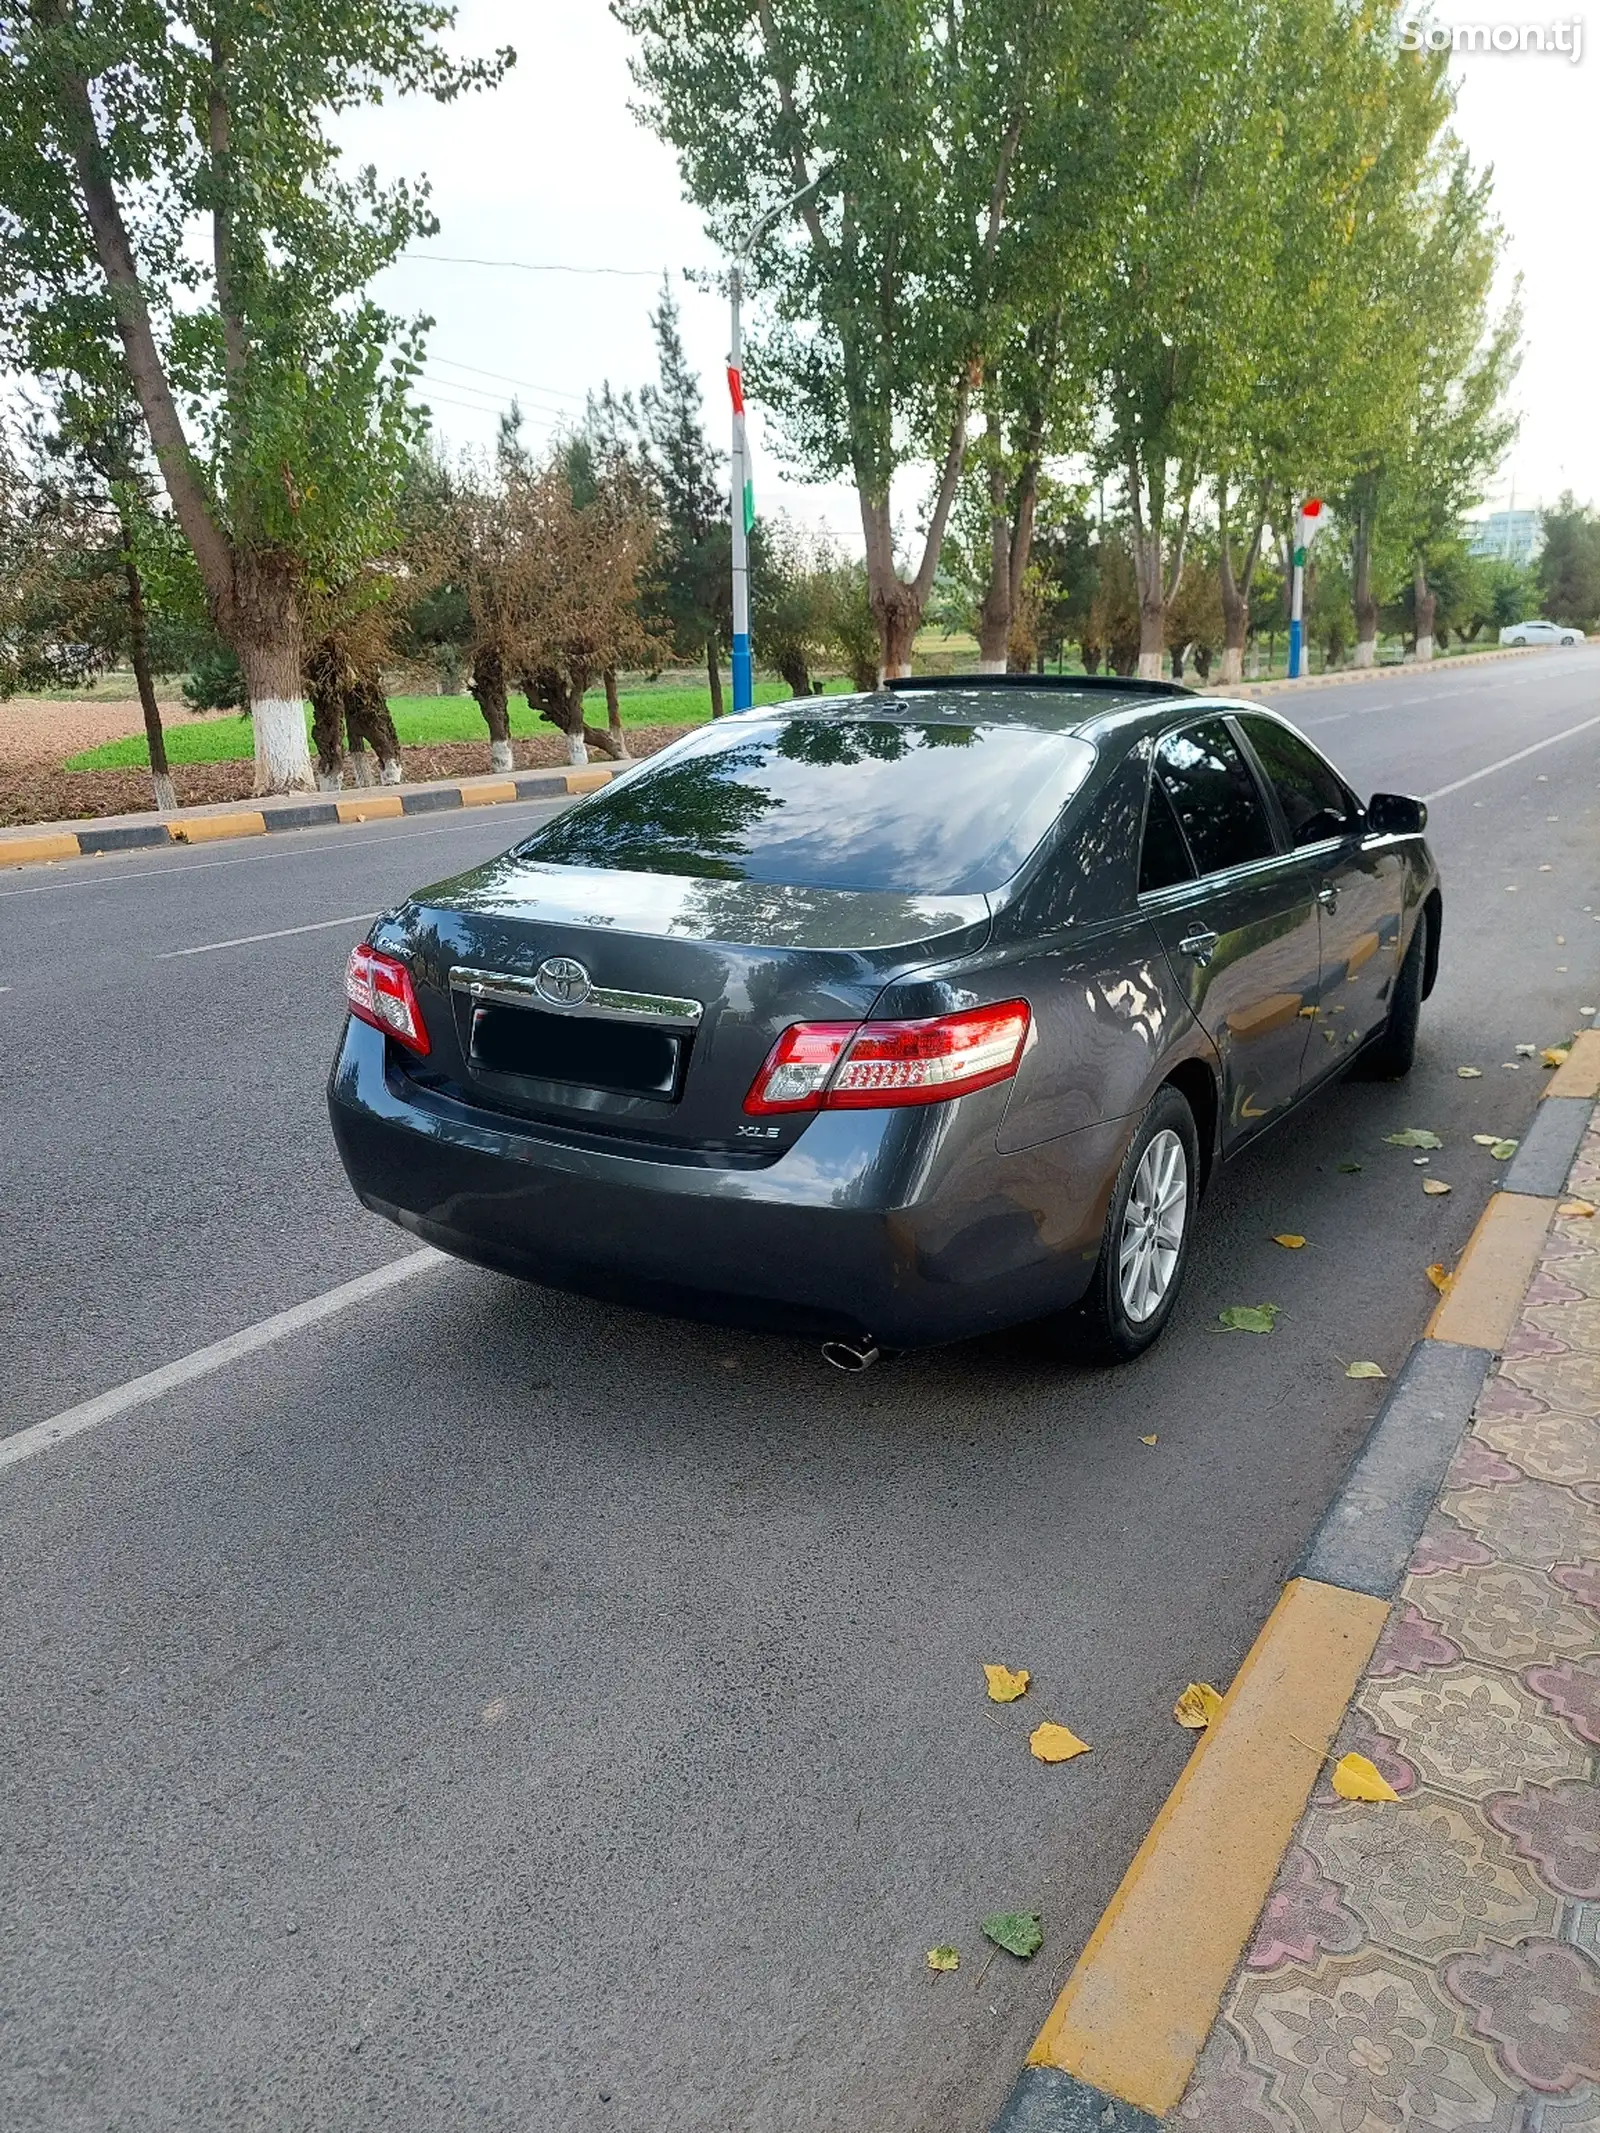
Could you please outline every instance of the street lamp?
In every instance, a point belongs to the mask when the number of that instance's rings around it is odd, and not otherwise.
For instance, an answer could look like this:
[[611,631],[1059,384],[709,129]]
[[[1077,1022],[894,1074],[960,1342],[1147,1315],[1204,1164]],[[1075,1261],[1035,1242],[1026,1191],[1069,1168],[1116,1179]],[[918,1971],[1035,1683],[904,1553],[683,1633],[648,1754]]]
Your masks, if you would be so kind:
[[825,166],[806,184],[760,218],[735,250],[729,281],[731,315],[728,378],[732,408],[731,468],[732,590],[732,688],[734,712],[746,710],[753,705],[753,674],[749,612],[749,534],[754,515],[753,490],[746,436],[742,375],[741,266],[764,235],[830,176],[832,166]]
[[1322,506],[1321,499],[1313,497],[1306,500],[1297,511],[1293,538],[1291,607],[1289,629],[1288,678],[1299,679],[1302,671],[1303,627],[1302,621],[1304,574],[1308,548],[1318,527]]

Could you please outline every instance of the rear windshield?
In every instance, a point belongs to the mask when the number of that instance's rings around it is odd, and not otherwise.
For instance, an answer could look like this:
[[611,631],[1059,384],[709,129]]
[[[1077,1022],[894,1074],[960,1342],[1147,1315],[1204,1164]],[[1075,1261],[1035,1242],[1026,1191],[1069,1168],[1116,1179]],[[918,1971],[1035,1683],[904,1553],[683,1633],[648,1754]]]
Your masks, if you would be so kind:
[[715,724],[534,835],[521,850],[542,862],[806,887],[928,895],[982,892],[998,887],[1016,872],[1088,773],[1095,751],[1078,738],[1017,726],[803,717]]

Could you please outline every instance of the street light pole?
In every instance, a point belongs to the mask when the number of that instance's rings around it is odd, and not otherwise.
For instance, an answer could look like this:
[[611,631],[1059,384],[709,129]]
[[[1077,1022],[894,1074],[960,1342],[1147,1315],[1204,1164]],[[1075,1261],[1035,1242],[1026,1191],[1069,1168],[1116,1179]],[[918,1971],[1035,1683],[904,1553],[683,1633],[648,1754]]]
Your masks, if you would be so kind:
[[754,519],[753,488],[746,429],[742,374],[742,265],[766,232],[831,175],[832,165],[823,168],[795,193],[758,219],[735,251],[729,278],[730,310],[730,344],[728,378],[732,407],[731,462],[732,605],[732,693],[735,714],[753,706],[753,671],[749,611],[749,535]]

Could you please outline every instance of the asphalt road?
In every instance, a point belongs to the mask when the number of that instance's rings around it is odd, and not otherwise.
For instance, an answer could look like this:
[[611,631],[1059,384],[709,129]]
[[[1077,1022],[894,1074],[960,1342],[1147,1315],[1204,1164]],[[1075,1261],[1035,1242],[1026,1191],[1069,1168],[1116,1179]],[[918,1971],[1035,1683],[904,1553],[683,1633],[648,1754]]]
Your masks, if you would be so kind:
[[[1430,793],[1446,902],[1443,968],[1409,1084],[1342,1086],[1223,1173],[1208,1200],[1188,1292],[1162,1345],[1120,1373],[1085,1370],[1029,1330],[840,1377],[807,1344],[621,1314],[446,1262],[354,1311],[0,1475],[1,2122],[13,2133],[111,2128],[567,2133],[979,2133],[1191,1745],[1169,1712],[1188,1679],[1229,1680],[1375,1409],[1381,1388],[1343,1376],[1348,1360],[1401,1361],[1433,1300],[1423,1269],[1458,1253],[1496,1174],[1471,1133],[1525,1128],[1541,1076],[1513,1047],[1566,1038],[1600,1000],[1600,656],[1589,650],[1304,693],[1291,710],[1359,786]],[[332,1154],[321,1087],[340,1021],[339,971],[369,912],[502,846],[544,810],[527,807],[1,875],[0,1432],[17,1430],[414,1248],[350,1199]],[[1040,1956],[985,1964],[978,1919],[1014,1907],[1044,1913]],[[1031,1761],[1025,1735],[1044,1716],[1069,1722],[1095,1752],[1054,1770]],[[1222,1306],[1272,1300],[1285,1312],[1270,1339],[1219,1332]],[[1023,1704],[988,1706],[979,1666],[997,1658],[1034,1672]],[[1446,1138],[1426,1171],[1382,1136],[1417,1123]],[[956,1975],[927,1972],[928,1947],[961,1948]]]

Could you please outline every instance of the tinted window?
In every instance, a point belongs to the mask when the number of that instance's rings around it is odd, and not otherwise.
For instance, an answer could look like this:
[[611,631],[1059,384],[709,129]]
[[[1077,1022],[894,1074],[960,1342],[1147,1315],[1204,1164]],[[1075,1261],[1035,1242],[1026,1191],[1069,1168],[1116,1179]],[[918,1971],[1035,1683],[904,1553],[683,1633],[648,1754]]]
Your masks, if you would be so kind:
[[1352,826],[1353,817],[1349,792],[1332,769],[1303,738],[1271,720],[1246,716],[1240,723],[1280,803],[1295,845],[1311,844],[1342,833]]
[[927,894],[969,893],[996,888],[1016,873],[1093,766],[1094,750],[1076,737],[1009,725],[908,722],[838,716],[731,720],[706,728],[540,831],[520,849],[530,857],[552,863],[818,888]]
[[1269,819],[1254,776],[1224,722],[1215,720],[1188,727],[1161,740],[1156,753],[1156,771],[1171,800],[1200,874],[1207,874],[1272,855],[1275,847]]
[[1139,888],[1141,894],[1192,879],[1195,869],[1171,803],[1160,781],[1152,777],[1141,852]]

